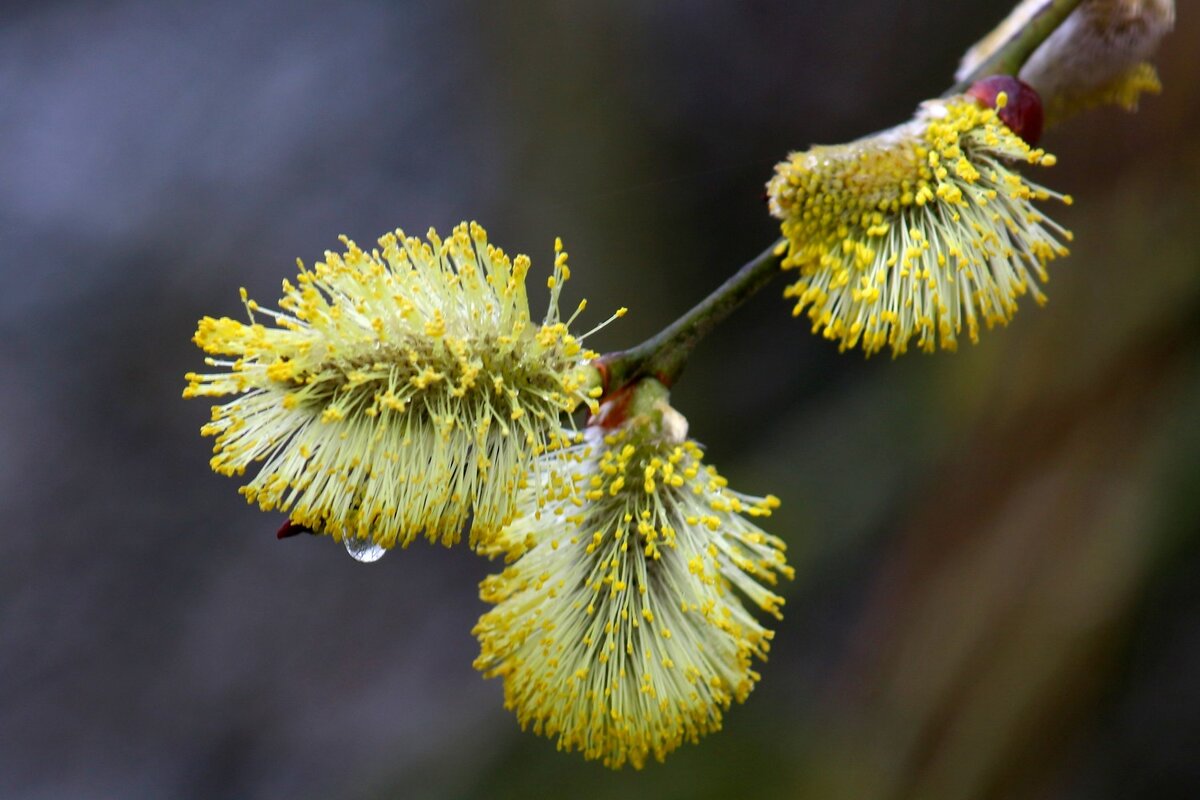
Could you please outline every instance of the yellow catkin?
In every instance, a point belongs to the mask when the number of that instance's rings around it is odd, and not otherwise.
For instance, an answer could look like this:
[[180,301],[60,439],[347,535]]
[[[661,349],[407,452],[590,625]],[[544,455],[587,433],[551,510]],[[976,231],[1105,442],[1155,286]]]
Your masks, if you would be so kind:
[[848,145],[814,147],[779,164],[768,188],[771,212],[780,219],[787,247],[782,267],[799,275],[784,294],[795,301],[794,314],[807,313],[814,330],[846,349],[860,346],[868,355],[885,348],[899,356],[914,342],[921,350],[956,349],[962,332],[975,342],[981,328],[1008,323],[1017,309],[1017,299],[1028,292],[1040,303],[1046,300],[1036,282],[1047,280],[1046,263],[1066,254],[1070,233],[1040,213],[1032,203],[1054,197],[1069,204],[1071,199],[1024,179],[1009,164],[1052,165],[1055,157],[1029,146],[1002,124],[995,111],[962,97],[925,103],[913,121]]
[[258,464],[257,475],[240,490],[251,503],[287,513],[294,522],[338,539],[366,539],[386,548],[406,545],[417,535],[452,545],[470,523],[472,540],[485,540],[514,518],[514,496],[535,456],[567,443],[558,420],[582,402],[594,405],[589,352],[558,315],[559,294],[567,276],[566,254],[558,242],[549,310],[539,324],[531,321],[525,287],[531,261],[523,254],[512,258],[489,243],[482,226],[462,223],[444,241],[431,229],[425,241],[397,231],[384,236],[370,253],[344,238],[345,253],[329,252],[312,270],[301,267],[294,284],[285,280],[278,310],[268,310],[243,296],[250,322],[204,317],[194,340],[209,355],[210,372],[189,374],[184,397],[235,397],[217,407],[202,433],[215,437],[213,470],[235,476]]
[[510,566],[481,583],[481,598],[495,605],[474,628],[482,649],[475,666],[490,677],[502,677],[507,705],[523,727],[557,740],[560,749],[576,750],[615,769],[628,763],[640,769],[650,757],[660,760],[679,745],[718,729],[731,702],[744,700],[760,676],[752,668],[753,658],[765,658],[772,635],[744,608],[742,597],[778,618],[783,599],[765,586],[793,573],[783,557],[784,542],[760,530],[753,520],[765,517],[779,504],[775,497],[757,498],[734,493],[712,467],[704,466],[699,445],[671,434],[671,426],[649,426],[636,421],[606,435],[589,428],[587,442],[549,456],[540,467],[543,491],[527,490],[521,497],[522,515],[495,541],[490,553],[507,557]]

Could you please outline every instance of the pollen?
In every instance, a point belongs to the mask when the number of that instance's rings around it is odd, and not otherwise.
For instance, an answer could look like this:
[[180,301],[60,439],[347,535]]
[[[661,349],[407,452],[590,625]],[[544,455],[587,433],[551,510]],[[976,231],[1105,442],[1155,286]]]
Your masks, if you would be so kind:
[[[747,609],[743,601],[779,618],[783,599],[769,588],[781,576],[792,577],[781,540],[760,530],[749,518],[767,516],[778,500],[741,495],[726,488],[712,468],[703,466],[700,445],[670,434],[669,426],[636,418],[612,432],[589,427],[584,442],[549,455],[541,472],[559,493],[525,491],[520,501],[521,515],[494,542],[490,555],[504,555],[510,565],[481,584],[481,598],[496,606],[481,618],[474,631],[482,647],[475,666],[489,677],[503,677],[506,703],[523,727],[557,740],[559,749],[575,750],[614,769],[629,764],[639,769],[651,758],[661,761],[678,746],[720,729],[730,704],[746,699],[759,677],[751,662],[766,657],[772,635]],[[664,480],[648,486],[647,471],[665,474],[665,465],[693,477],[680,483]],[[572,502],[572,487],[598,480],[597,492],[578,509]],[[695,524],[687,519],[711,516],[716,525]],[[713,505],[744,510],[710,513]]]
[[1066,254],[1070,233],[1035,208],[1034,201],[1070,199],[1020,176],[1013,164],[1051,166],[1054,157],[1029,145],[1003,125],[996,112],[965,97],[925,103],[911,122],[847,145],[814,147],[779,164],[768,188],[771,212],[779,219],[786,244],[782,266],[798,275],[784,295],[794,301],[793,315],[807,314],[815,333],[837,342],[842,350],[861,347],[867,355],[886,349],[899,356],[913,344],[925,352],[956,349],[963,334],[977,342],[981,328],[1007,324],[1016,312],[1018,298],[1029,293],[1040,304],[1046,299],[1038,284],[1048,280],[1047,263]]
[[209,355],[210,372],[188,374],[184,397],[233,397],[215,410],[203,433],[215,437],[213,470],[236,476],[257,465],[257,475],[240,491],[261,509],[285,511],[294,524],[340,539],[369,540],[385,548],[408,545],[418,534],[450,546],[469,525],[472,542],[486,541],[515,517],[514,491],[537,456],[568,443],[575,434],[561,429],[560,418],[581,404],[597,404],[589,392],[595,382],[586,363],[595,357],[559,316],[558,299],[567,275],[566,253],[557,248],[549,310],[539,323],[531,322],[525,282],[531,263],[525,255],[512,258],[489,242],[482,226],[462,223],[444,240],[431,230],[424,241],[397,230],[382,237],[369,253],[343,237],[344,253],[330,252],[310,270],[301,265],[294,284],[285,280],[278,310],[269,310],[242,295],[250,321],[204,317],[193,340]]

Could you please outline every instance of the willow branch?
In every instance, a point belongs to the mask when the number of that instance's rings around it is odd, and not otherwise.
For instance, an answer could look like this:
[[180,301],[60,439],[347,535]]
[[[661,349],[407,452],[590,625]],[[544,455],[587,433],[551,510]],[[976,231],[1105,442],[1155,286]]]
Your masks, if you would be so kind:
[[[653,337],[630,349],[604,355],[595,363],[605,395],[614,392],[642,377],[653,376],[667,386],[672,385],[682,371],[691,352],[699,340],[743,303],[763,288],[780,272],[779,266],[788,244],[783,240],[778,240],[739,270],[696,306]],[[1016,74],[1033,53],[1072,13],[1082,0],[1047,0],[1044,6],[966,77],[946,91],[946,96],[961,93],[977,80],[995,74]]]
[[702,301],[658,334],[631,349],[606,355],[600,359],[601,369],[606,372],[605,387],[607,391],[615,390],[642,376],[652,376],[669,387],[682,371],[687,359],[697,342],[738,307],[770,282],[780,271],[779,266],[787,244],[782,238],[747,263]]
[[977,81],[988,76],[1000,74],[1016,76],[1022,67],[1035,51],[1066,19],[1083,0],[1049,0],[1021,28],[1017,30],[993,53],[976,66],[971,72],[947,91],[944,96],[962,93]]

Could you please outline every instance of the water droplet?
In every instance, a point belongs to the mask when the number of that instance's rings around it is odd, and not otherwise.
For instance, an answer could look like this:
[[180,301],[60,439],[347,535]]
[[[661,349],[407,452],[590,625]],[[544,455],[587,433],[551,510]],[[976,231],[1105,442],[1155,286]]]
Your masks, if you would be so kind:
[[388,551],[368,538],[358,538],[351,535],[343,539],[347,552],[357,561],[367,563],[378,561]]

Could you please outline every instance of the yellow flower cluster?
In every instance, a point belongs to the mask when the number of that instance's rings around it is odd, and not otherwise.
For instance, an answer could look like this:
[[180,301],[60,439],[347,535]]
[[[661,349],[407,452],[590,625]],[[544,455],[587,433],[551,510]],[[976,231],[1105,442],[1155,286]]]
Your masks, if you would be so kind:
[[310,271],[301,264],[295,285],[285,280],[278,310],[265,309],[242,293],[251,322],[205,317],[194,338],[216,371],[189,375],[184,397],[234,395],[234,399],[217,407],[202,433],[215,437],[213,470],[235,476],[261,461],[256,477],[240,490],[250,502],[287,512],[294,523],[340,539],[363,540],[387,548],[406,545],[422,531],[429,540],[455,543],[470,520],[472,540],[487,540],[513,518],[515,491],[537,455],[560,444],[559,419],[582,401],[590,403],[595,372],[585,365],[593,356],[558,315],[559,294],[570,273],[561,243],[557,242],[549,310],[540,325],[531,321],[525,287],[531,261],[522,254],[513,259],[488,242],[482,226],[463,223],[444,241],[431,229],[426,242],[397,231],[382,238],[369,254],[344,237],[345,253],[331,253]]
[[489,677],[503,677],[506,701],[522,726],[558,740],[559,749],[576,750],[615,769],[627,763],[639,768],[652,756],[660,761],[676,746],[721,728],[723,711],[735,700],[744,700],[760,676],[751,667],[752,658],[765,658],[772,635],[744,608],[739,594],[778,618],[783,599],[764,586],[793,573],[784,560],[784,542],[760,530],[752,520],[767,516],[779,503],[774,497],[754,498],[732,491],[713,467],[703,465],[700,446],[685,438],[686,424],[678,413],[662,405],[653,424],[640,417],[611,432],[588,428],[586,442],[545,457],[539,479],[544,487],[527,487],[521,498],[522,515],[495,542],[491,554],[505,554],[512,564],[481,584],[481,597],[497,606],[482,617],[475,630],[482,649],[475,665]]
[[[798,278],[784,294],[795,300],[794,315],[806,310],[816,332],[839,342],[842,350],[860,346],[868,355],[887,347],[896,356],[906,351],[914,337],[920,350],[955,349],[962,329],[976,342],[980,327],[1008,323],[1017,308],[1017,298],[1029,292],[1040,303],[1046,300],[1034,279],[1047,280],[1045,264],[1066,253],[1071,234],[1036,210],[1032,201],[1056,198],[1069,204],[1072,200],[1027,180],[1007,166],[1011,161],[1051,167],[1055,157],[1030,146],[1004,126],[993,109],[984,108],[968,97],[924,103],[914,120],[888,131],[841,146],[820,146],[794,154],[778,166],[768,188],[771,212],[782,221],[784,268],[798,271]],[[1003,93],[996,100],[1001,109],[1007,100]]]

